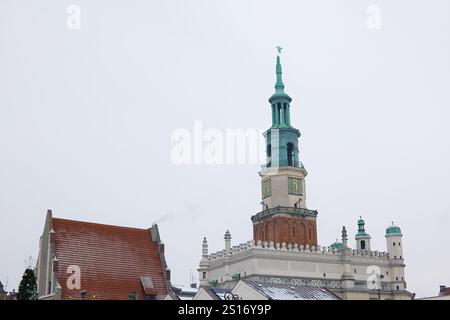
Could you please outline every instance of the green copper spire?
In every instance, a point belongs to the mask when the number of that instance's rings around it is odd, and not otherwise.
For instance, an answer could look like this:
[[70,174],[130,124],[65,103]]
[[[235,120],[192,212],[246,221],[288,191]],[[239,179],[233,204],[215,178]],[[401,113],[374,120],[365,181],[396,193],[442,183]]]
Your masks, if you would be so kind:
[[272,125],[270,129],[265,132],[266,146],[266,154],[267,158],[266,167],[285,167],[289,166],[293,167],[304,168],[299,159],[298,138],[300,137],[300,131],[291,125],[290,109],[291,97],[284,92],[285,87],[282,78],[282,69],[280,56],[282,48],[277,46],[278,52],[276,59],[276,75],[275,92],[269,99],[272,117]]
[[278,52],[276,63],[276,77],[275,92],[269,100],[270,104],[274,100],[278,98],[281,98],[287,100],[290,102],[293,100],[283,91],[285,87],[282,79],[282,69],[280,56],[282,48],[278,46],[277,48]]
[[284,93],[284,85],[282,79],[282,69],[280,61],[280,57],[278,54],[277,58],[276,69],[276,74],[277,80],[275,86],[276,92]]

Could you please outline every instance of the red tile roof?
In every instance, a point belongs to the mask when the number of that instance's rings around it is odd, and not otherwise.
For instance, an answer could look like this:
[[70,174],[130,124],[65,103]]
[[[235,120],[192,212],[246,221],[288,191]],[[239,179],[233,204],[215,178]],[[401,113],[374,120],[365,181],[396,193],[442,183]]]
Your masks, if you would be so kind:
[[[55,253],[58,260],[58,281],[62,288],[62,299],[79,299],[82,291],[86,290],[86,299],[92,299],[95,295],[95,299],[127,299],[131,291],[136,291],[139,299],[143,299],[144,289],[149,293],[153,293],[162,298],[167,294],[165,279],[161,264],[159,251],[156,243],[152,242],[150,230],[124,227],[53,218],[52,225],[55,235]],[[80,267],[81,275],[81,289],[69,289],[66,283],[71,273],[67,273],[67,268],[71,265],[76,265]],[[155,290],[142,287],[141,277],[150,277]]]

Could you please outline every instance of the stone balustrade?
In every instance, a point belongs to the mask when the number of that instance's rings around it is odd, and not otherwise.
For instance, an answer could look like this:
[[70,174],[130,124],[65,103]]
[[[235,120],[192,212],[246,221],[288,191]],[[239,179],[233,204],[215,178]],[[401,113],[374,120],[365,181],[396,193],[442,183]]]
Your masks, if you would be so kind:
[[[230,254],[232,255],[252,249],[258,249],[273,250],[304,253],[321,254],[331,255],[336,254],[343,254],[345,249],[348,255],[353,256],[363,256],[367,258],[380,259],[386,259],[389,257],[387,252],[360,250],[348,248],[344,249],[333,248],[324,246],[317,246],[306,244],[306,245],[295,243],[286,243],[259,241],[256,242],[252,240],[231,247]],[[225,250],[221,250],[207,256],[208,260],[215,260],[225,258]]]

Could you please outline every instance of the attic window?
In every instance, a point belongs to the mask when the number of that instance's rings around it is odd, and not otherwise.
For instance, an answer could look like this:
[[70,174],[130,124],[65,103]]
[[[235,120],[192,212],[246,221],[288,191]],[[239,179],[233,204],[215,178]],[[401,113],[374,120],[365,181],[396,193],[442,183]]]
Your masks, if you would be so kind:
[[140,276],[140,280],[142,287],[142,288],[144,295],[144,299],[151,299],[151,298],[156,296],[157,294],[152,278],[153,277],[147,276]]

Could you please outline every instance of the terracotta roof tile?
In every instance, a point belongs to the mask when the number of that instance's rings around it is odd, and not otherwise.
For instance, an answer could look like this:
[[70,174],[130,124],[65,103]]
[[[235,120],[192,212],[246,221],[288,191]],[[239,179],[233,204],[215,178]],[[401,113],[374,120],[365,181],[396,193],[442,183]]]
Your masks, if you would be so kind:
[[[166,296],[166,287],[164,275],[161,265],[157,244],[151,241],[150,230],[116,226],[53,218],[52,225],[55,235],[55,253],[58,260],[58,280],[62,288],[62,299],[79,299],[82,290],[86,290],[86,299],[92,299],[94,295],[96,299],[128,299],[128,295],[133,291],[137,292],[139,299],[143,299],[144,288],[141,282],[141,277],[150,277],[154,289],[148,288],[147,293],[162,297]],[[66,284],[71,273],[67,273],[67,268],[71,265],[76,265],[80,267],[81,273],[81,289],[70,290]]]

